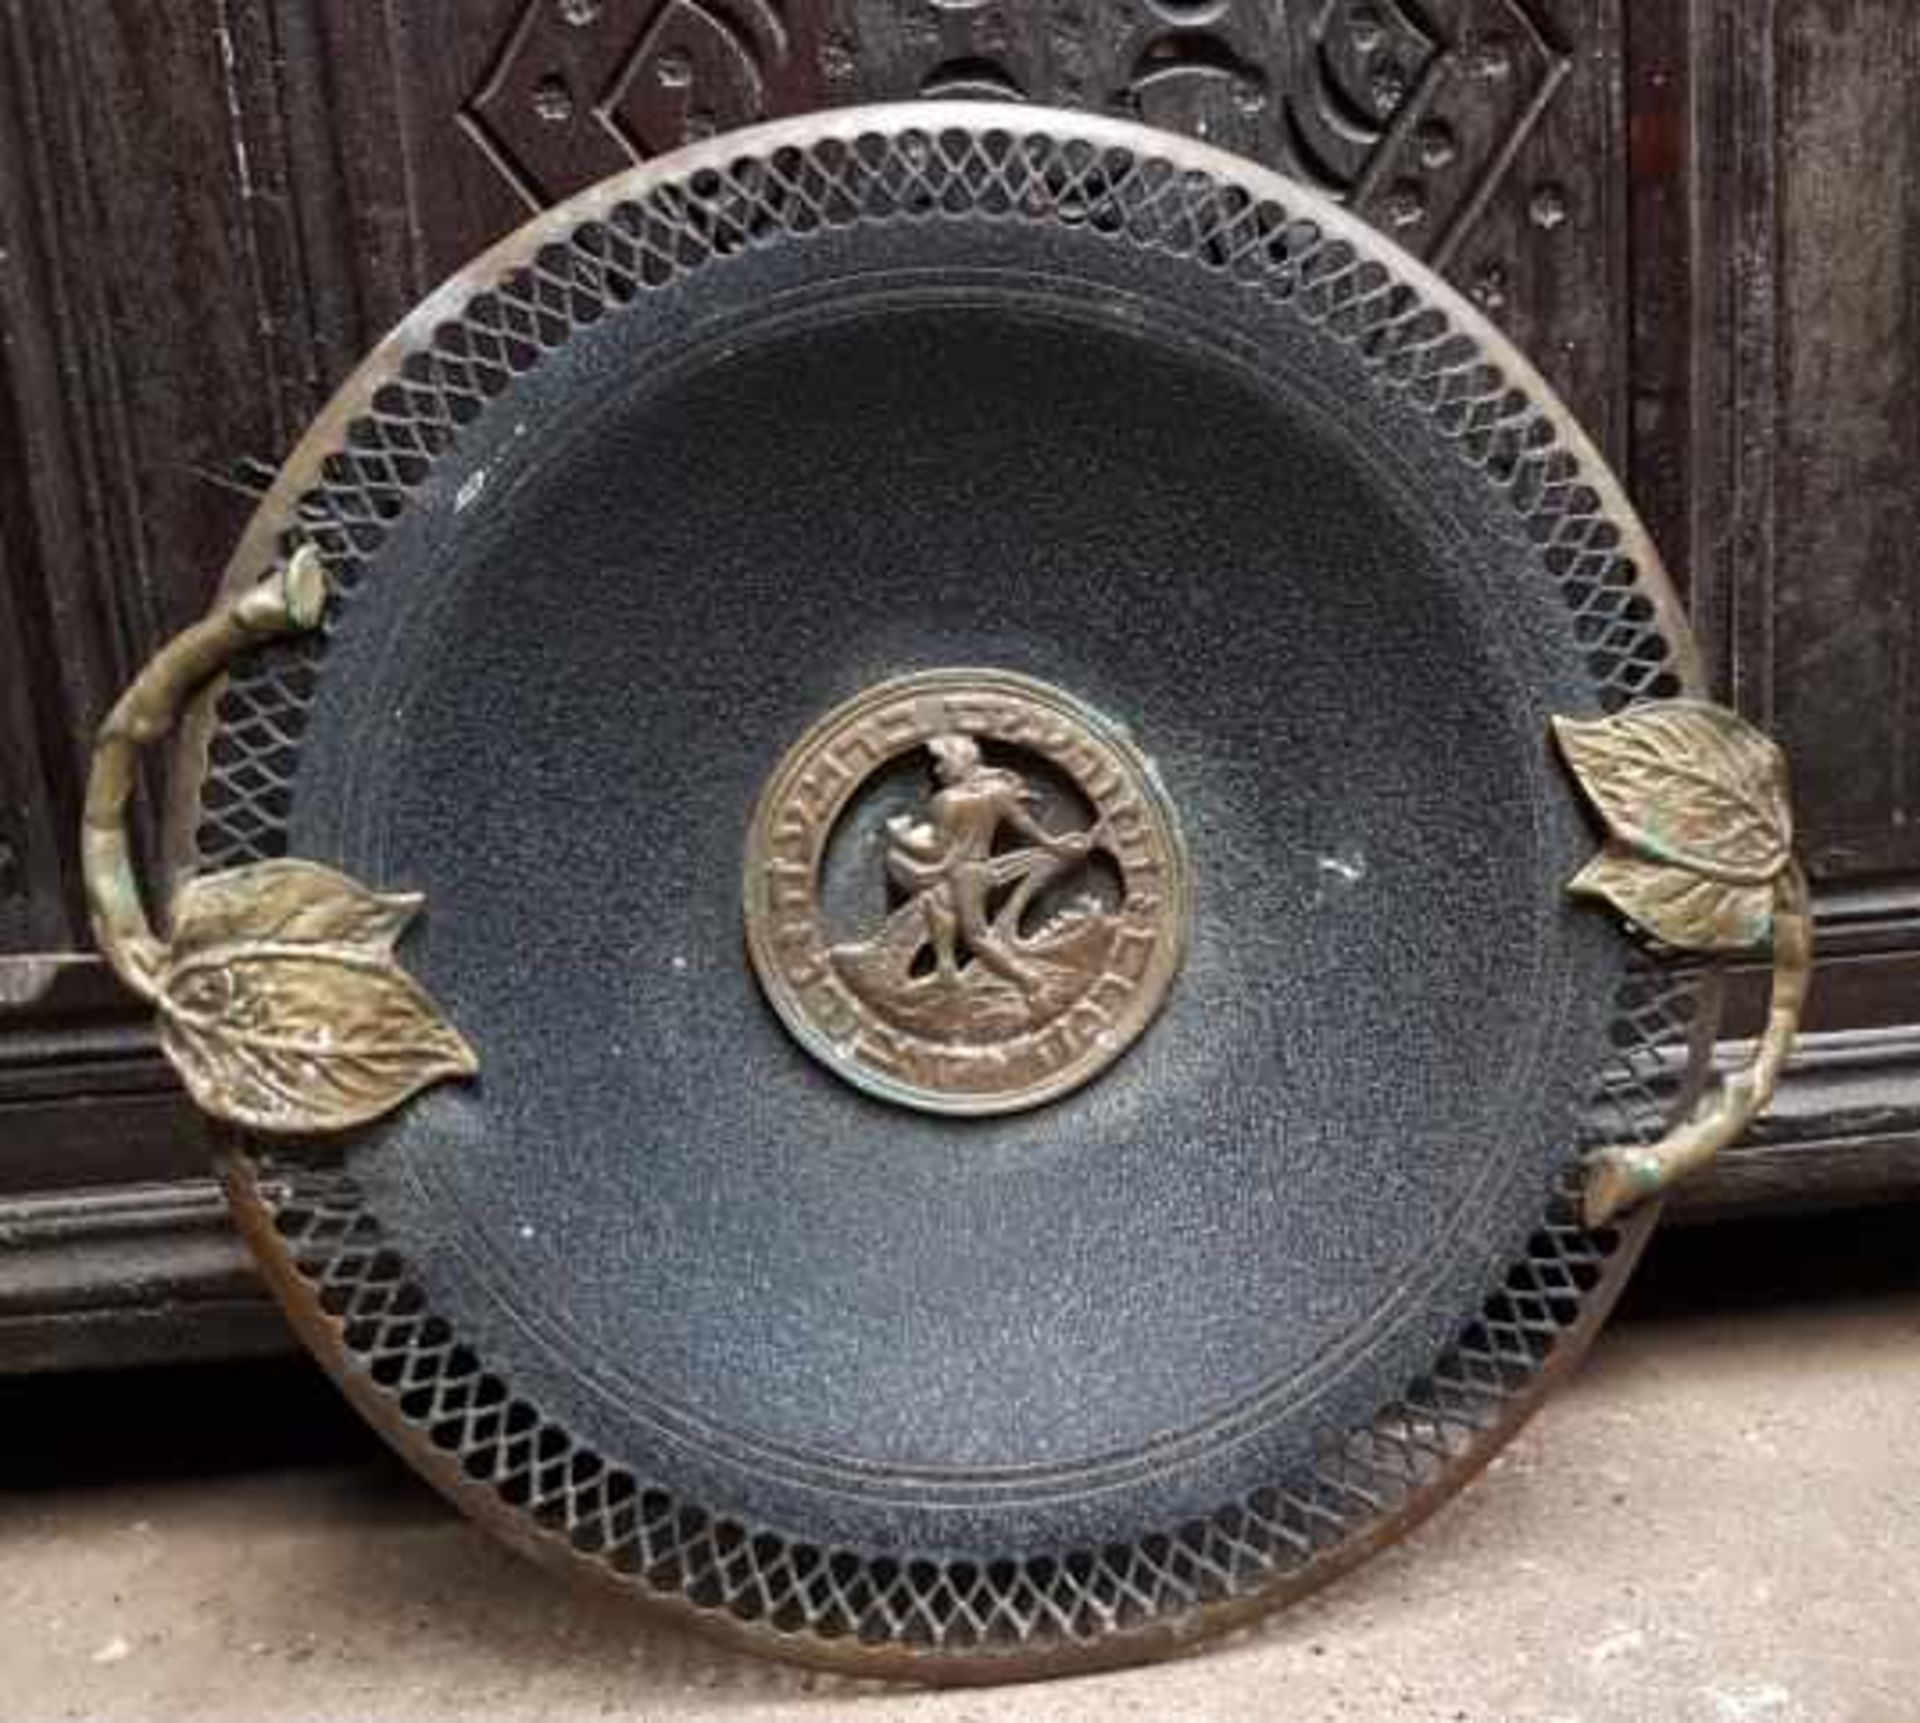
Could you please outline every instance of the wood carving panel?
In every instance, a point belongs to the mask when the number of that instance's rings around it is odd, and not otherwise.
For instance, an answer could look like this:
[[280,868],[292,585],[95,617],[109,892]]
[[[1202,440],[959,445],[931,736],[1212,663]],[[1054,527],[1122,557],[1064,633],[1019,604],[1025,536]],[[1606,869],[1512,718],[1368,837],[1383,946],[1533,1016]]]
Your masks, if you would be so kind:
[[1617,432],[1618,249],[1606,234],[1619,176],[1617,58],[1609,53],[1613,0],[990,0],[522,0],[451,120],[521,208],[540,208],[618,169],[719,129],[808,108],[920,97],[985,98],[1110,111],[1207,139],[1317,184],[1447,271],[1542,361],[1606,442]]
[[803,107],[919,97],[971,97],[1101,109],[1192,134],[1272,164],[1371,210],[1413,248],[1444,259],[1454,250],[1573,67],[1573,54],[1524,0],[1483,0],[1422,10],[1406,0],[1333,0],[1333,4],[1258,5],[1230,0],[920,0],[836,0],[778,10],[766,0],[527,0],[459,121],[497,170],[530,206],[540,207],[627,165],[712,132]]
[[768,0],[655,0],[531,0],[517,13],[482,86],[458,114],[462,127],[528,206],[541,207],[626,166],[698,138],[809,104],[804,52],[787,17]]

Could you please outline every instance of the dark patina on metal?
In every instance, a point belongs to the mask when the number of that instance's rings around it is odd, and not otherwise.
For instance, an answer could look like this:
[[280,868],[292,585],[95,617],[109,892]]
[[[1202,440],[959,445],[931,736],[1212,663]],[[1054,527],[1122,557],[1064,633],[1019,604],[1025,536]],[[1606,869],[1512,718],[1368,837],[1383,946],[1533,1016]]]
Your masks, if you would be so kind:
[[[1564,887],[1592,859],[1593,835],[1548,737],[1553,718],[1699,695],[1697,664],[1658,560],[1610,478],[1537,375],[1437,279],[1316,195],[1199,145],[1084,116],[958,104],[823,115],[721,139],[609,183],[541,219],[430,298],[348,385],[280,477],[230,575],[237,587],[311,543],[338,594],[325,637],[251,653],[188,743],[177,829],[208,869],[294,856],[431,892],[403,955],[486,1059],[477,1085],[443,1085],[325,1152],[233,1137],[223,1159],[240,1219],[307,1342],[426,1475],[515,1543],[761,1650],[886,1674],[987,1681],[1126,1662],[1241,1622],[1349,1566],[1440,1503],[1486,1461],[1583,1347],[1631,1268],[1652,1211],[1591,1231],[1580,1215],[1584,1153],[1650,1142],[1696,1089],[1716,994],[1700,971],[1623,938]],[[990,1118],[880,1104],[817,1062],[767,1006],[739,936],[746,839],[768,773],[822,713],[903,672],[979,663],[1122,715],[1176,791],[1194,881],[1177,980],[1156,1019],[1100,1076],[1043,1105]],[[927,817],[940,728],[892,785],[909,833]],[[1069,847],[1094,827],[1061,804],[1000,852]],[[1038,767],[944,748],[955,778]],[[834,943],[869,944],[886,928],[871,898]],[[938,965],[943,898],[915,911]]]

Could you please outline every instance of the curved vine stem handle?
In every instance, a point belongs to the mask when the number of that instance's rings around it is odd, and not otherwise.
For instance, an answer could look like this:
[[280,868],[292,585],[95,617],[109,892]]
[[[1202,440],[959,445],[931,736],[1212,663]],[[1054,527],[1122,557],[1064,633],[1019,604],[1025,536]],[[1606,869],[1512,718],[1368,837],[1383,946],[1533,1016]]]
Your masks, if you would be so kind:
[[1737,1138],[1770,1101],[1798,1028],[1812,972],[1813,929],[1808,881],[1794,858],[1784,759],[1777,746],[1730,711],[1696,700],[1649,701],[1606,719],[1553,721],[1555,736],[1575,778],[1608,828],[1607,846],[1570,884],[1571,891],[1604,900],[1652,935],[1678,948],[1707,952],[1737,951],[1772,940],[1773,976],[1768,1021],[1752,1062],[1710,1091],[1689,1117],[1652,1145],[1608,1146],[1589,1156],[1583,1206],[1586,1223],[1596,1227],[1703,1166]]
[[171,735],[189,698],[244,649],[262,640],[313,629],[325,611],[326,581],[317,553],[305,546],[268,579],[222,603],[158,651],[110,713],[97,738],[82,831],[83,872],[95,938],[127,986],[159,1009],[161,1046],[204,1111],[255,1130],[300,1135],[343,1130],[377,1118],[431,1083],[476,1072],[475,1053],[395,959],[394,945],[422,904],[418,895],[378,893],[329,868],[296,859],[270,860],[190,880],[174,895],[164,940],[150,922],[133,865],[126,816],[140,750]]
[[1589,1156],[1583,1198],[1583,1218],[1588,1226],[1601,1226],[1624,1211],[1701,1168],[1734,1143],[1770,1101],[1797,1031],[1812,972],[1812,918],[1809,886],[1801,866],[1792,862],[1776,881],[1773,917],[1773,968],[1768,1020],[1752,1061],[1711,1088],[1686,1120],[1652,1145],[1609,1146]]
[[302,546],[284,566],[258,584],[218,605],[209,615],[174,638],[150,660],[111,711],[98,734],[86,796],[82,837],[82,866],[93,931],[100,948],[125,983],[144,999],[157,1000],[166,948],[149,921],[133,865],[126,819],[140,750],[171,735],[188,700],[247,646],[268,637],[310,630],[319,623],[326,601],[325,571],[311,546]]

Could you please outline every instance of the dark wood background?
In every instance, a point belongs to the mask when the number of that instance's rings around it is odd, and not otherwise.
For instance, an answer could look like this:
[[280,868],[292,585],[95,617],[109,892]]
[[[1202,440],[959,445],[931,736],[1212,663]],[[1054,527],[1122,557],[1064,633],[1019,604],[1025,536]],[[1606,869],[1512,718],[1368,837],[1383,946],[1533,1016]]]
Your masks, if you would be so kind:
[[198,1133],[141,1024],[87,953],[73,838],[90,734],[112,697],[162,636],[196,617],[264,481],[358,355],[424,291],[534,209],[682,139],[785,111],[922,94],[993,95],[1118,110],[1258,156],[1330,189],[1448,274],[1538,360],[1628,479],[1688,595],[1720,692],[1789,746],[1824,947],[1810,1033],[1769,1124],[1689,1201],[1697,1215],[1783,1201],[1802,1206],[1920,1190],[1920,624],[1913,571],[1920,455],[1920,9],[1909,0],[165,0],[0,0],[0,1123],[0,1368],[276,1342],[205,1179]]

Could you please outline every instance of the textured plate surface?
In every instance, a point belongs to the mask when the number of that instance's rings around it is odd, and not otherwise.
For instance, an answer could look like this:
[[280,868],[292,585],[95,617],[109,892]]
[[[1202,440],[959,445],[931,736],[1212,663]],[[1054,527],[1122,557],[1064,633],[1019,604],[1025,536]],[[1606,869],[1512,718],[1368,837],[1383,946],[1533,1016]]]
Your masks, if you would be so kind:
[[[1547,719],[1693,688],[1693,660],[1657,562],[1609,479],[1531,371],[1433,277],[1306,192],[1202,147],[1090,118],[959,105],[823,115],[706,145],[585,194],[473,265],[381,348],[293,459],[233,566],[244,579],[296,537],[320,547],[339,591],[323,640],[245,664],[206,731],[196,843],[203,866],[289,851],[431,899],[407,960],[480,1051],[481,1081],[435,1092],[340,1151],[234,1149],[234,1194],[307,1337],[420,1464],[513,1535],[796,1654],[964,1677],[1137,1655],[1285,1596],[1388,1535],[1479,1465],[1608,1304],[1640,1236],[1582,1235],[1563,1197],[1583,1144],[1652,1133],[1683,1074],[1702,989],[1649,966],[1602,916],[1564,896],[1592,838],[1547,745]],[[905,1112],[841,1083],[792,1042],[760,995],[741,943],[741,843],[766,774],[820,713],[890,675],[982,664],[1045,680],[1126,725],[1179,811],[1192,869],[1189,950],[1160,1019],[1097,1081],[1029,1114],[966,1120]]]

